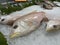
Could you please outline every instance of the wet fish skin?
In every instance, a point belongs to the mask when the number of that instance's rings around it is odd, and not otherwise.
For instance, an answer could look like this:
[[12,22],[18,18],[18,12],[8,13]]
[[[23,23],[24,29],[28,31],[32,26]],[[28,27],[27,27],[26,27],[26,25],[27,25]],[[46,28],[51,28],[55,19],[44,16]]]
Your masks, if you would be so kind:
[[[35,9],[39,7],[36,5],[32,5],[34,6],[30,6],[23,9],[24,10],[14,12],[8,15],[0,16],[0,22],[1,24],[12,25],[14,22],[16,20],[22,16],[26,15],[33,12],[37,12],[37,9]],[[34,8],[34,9],[33,10],[33,8]]]
[[0,23],[10,25],[12,25],[14,21],[20,17],[22,17],[20,15],[16,16],[15,14],[15,16],[9,15],[5,16],[1,16],[0,19]]
[[10,36],[10,38],[12,38],[25,35],[28,33],[32,32],[33,31],[37,28],[38,28],[42,20],[45,18],[47,19],[45,15],[44,14],[46,13],[42,12],[35,12],[33,13],[32,13],[28,15],[26,15],[17,20],[16,19],[16,23],[15,21],[13,25],[12,28],[13,26],[12,30],[13,30]]
[[[7,15],[7,16],[2,16],[0,17],[0,22],[1,24],[13,25],[14,22],[21,17],[25,15]],[[27,14],[33,13],[33,12],[36,12],[35,10],[27,13]],[[26,14],[25,14],[26,15]]]

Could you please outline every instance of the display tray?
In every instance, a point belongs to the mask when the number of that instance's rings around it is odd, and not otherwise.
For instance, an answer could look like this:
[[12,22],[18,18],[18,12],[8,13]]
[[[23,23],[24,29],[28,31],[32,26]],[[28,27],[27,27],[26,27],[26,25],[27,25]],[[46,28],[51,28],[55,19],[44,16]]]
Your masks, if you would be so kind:
[[[11,27],[7,25],[0,24],[0,31],[4,34],[8,41],[8,45],[60,45],[60,31],[52,32],[46,32],[45,26],[46,28],[46,23],[44,21],[41,26],[40,24],[40,27],[34,31],[29,34],[25,36],[12,39],[9,38],[9,35],[11,31]],[[55,7],[51,10],[49,10],[41,8],[41,6],[39,5],[34,5],[28,8],[26,8],[21,11],[17,11],[10,14],[11,15],[20,15],[21,14],[22,15],[27,13],[28,12],[36,10],[38,12],[42,11],[48,14],[49,15],[45,15],[50,19],[55,19],[53,18],[60,19],[60,7]]]

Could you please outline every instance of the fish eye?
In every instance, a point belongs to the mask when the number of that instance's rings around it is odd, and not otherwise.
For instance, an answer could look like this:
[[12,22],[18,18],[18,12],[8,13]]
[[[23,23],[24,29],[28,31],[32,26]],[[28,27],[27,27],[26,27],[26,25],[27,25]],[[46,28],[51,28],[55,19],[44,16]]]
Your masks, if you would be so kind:
[[1,19],[1,21],[4,21],[6,19]]
[[16,25],[12,28],[16,29],[18,26],[19,25]]
[[57,26],[55,25],[52,26],[55,28],[57,28]]

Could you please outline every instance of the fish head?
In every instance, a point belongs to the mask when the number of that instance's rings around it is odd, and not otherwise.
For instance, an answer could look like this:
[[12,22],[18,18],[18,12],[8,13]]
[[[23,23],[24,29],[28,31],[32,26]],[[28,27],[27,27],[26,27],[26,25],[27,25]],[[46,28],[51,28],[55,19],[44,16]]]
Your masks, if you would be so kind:
[[11,30],[10,38],[14,38],[19,36],[20,34],[20,29],[21,31],[19,23],[16,23],[20,21],[18,21],[14,23],[12,27],[12,32]]
[[13,38],[25,35],[28,33],[32,32],[34,30],[38,27],[38,26],[39,25],[34,22],[27,21],[29,22],[25,21],[27,22],[18,20],[15,22],[14,23],[12,29],[12,31],[10,37],[11,38]]
[[1,16],[0,18],[0,22],[1,24],[5,24],[12,25],[13,24],[13,20],[12,17],[8,16]]
[[6,23],[6,16],[1,16],[0,19],[0,23]]
[[60,29],[60,20],[50,20],[47,24],[46,31],[49,31],[47,32],[51,31],[55,31]]

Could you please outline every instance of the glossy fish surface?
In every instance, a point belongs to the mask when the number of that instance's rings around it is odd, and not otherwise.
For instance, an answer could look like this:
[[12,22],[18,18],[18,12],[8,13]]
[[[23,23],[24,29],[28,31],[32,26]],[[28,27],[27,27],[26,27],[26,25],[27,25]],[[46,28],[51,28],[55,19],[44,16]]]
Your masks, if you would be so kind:
[[[15,22],[14,21],[23,16],[33,12],[36,12],[36,8],[38,8],[38,6],[37,6],[33,5],[35,6],[30,6],[26,8],[22,9],[24,10],[14,12],[8,15],[0,16],[0,23],[4,24],[11,25]],[[34,9],[30,9],[34,7],[35,7]]]
[[45,15],[44,14],[46,13],[42,12],[36,12],[32,13],[28,15],[26,15],[15,21],[17,22],[14,22],[13,27],[12,31],[13,30],[10,36],[12,38],[25,35],[30,32],[31,32],[37,28],[37,26],[38,28],[40,24],[43,19],[46,18],[47,19]]

